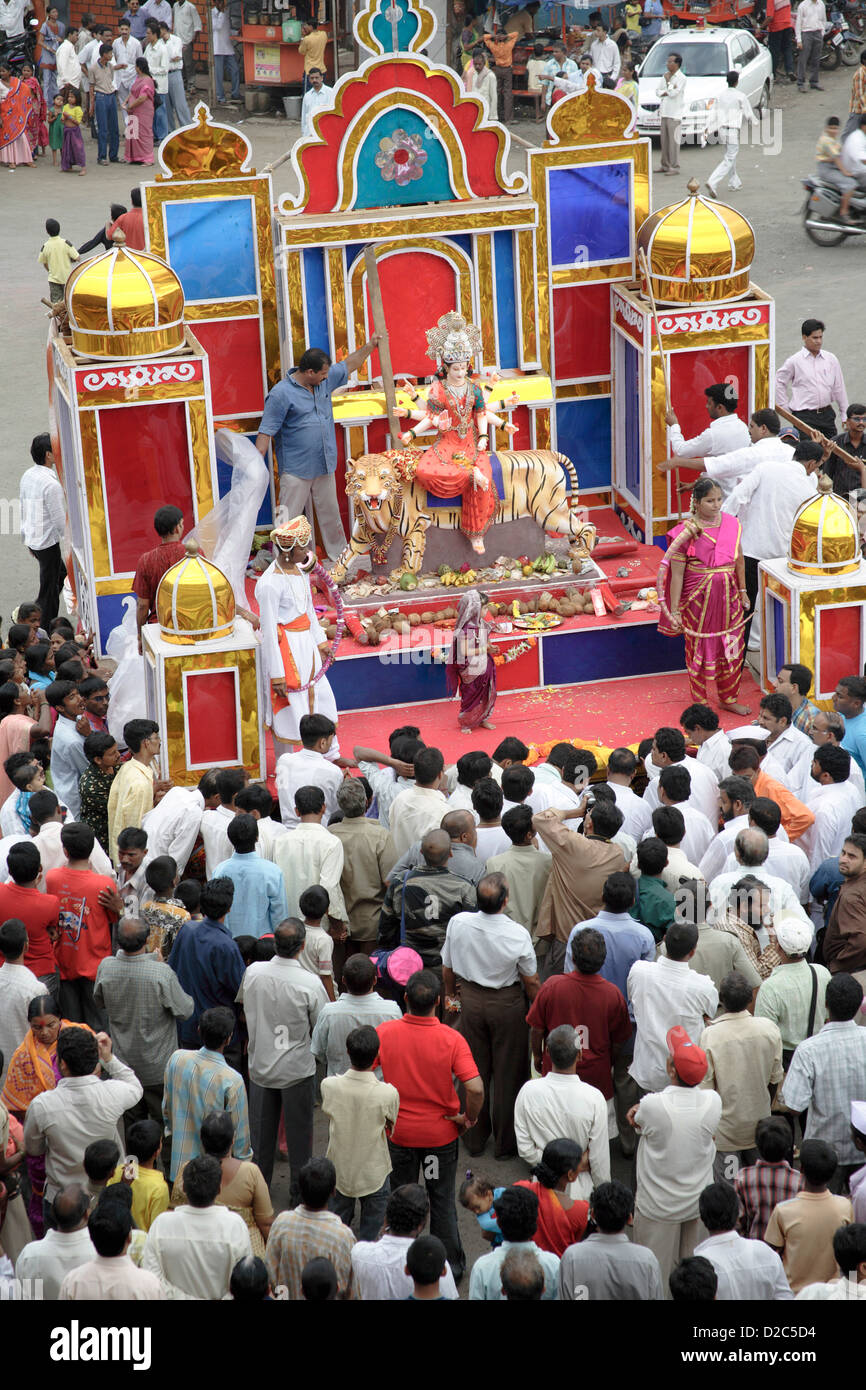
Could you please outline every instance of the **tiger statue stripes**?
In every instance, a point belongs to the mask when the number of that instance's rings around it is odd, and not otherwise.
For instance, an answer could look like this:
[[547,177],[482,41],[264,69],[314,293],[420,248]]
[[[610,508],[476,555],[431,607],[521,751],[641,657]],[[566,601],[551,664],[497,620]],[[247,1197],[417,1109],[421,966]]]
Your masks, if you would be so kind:
[[[455,497],[453,506],[432,497],[414,479],[414,460],[421,451],[406,450],[364,455],[346,464],[346,490],[355,507],[351,540],[330,573],[337,583],[345,583],[352,560],[371,553],[374,561],[382,564],[393,541],[399,536],[402,542],[402,570],[418,574],[423,564],[427,529],[432,526],[448,530],[459,530],[461,518],[460,499]],[[577,507],[578,479],[572,462],[565,456],[550,450],[500,451],[490,457],[499,498],[492,524],[530,517],[546,532],[567,535],[577,554],[588,556],[596,541],[596,527],[580,519]],[[567,490],[566,475],[571,484],[571,494]]]

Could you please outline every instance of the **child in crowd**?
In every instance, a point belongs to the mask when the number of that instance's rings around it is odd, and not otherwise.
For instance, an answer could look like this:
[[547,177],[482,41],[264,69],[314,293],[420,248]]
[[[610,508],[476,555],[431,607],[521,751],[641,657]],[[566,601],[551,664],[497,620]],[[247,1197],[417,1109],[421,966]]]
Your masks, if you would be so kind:
[[540,75],[544,70],[546,63],[544,56],[544,42],[536,42],[534,46],[534,55],[526,63],[527,77],[527,90],[533,92],[543,90]]
[[35,635],[35,640],[39,642],[48,642],[48,635],[41,626],[42,610],[37,602],[22,602],[12,614],[12,622],[27,623],[32,627]]
[[808,1284],[827,1282],[837,1277],[837,1268],[831,1239],[838,1227],[853,1222],[853,1209],[849,1198],[831,1194],[828,1186],[838,1167],[837,1153],[833,1146],[821,1140],[805,1140],[800,1147],[800,1165],[803,1183],[800,1195],[779,1203],[773,1211],[763,1239],[781,1255],[788,1282],[795,1295]]
[[56,168],[58,152],[62,151],[63,139],[63,124],[62,115],[64,103],[62,95],[58,94],[54,97],[52,106],[47,113],[47,119],[49,126],[49,147],[52,153],[52,165]]
[[95,1206],[102,1192],[106,1187],[120,1160],[120,1149],[114,1140],[102,1139],[93,1142],[86,1147],[83,1156],[83,1166],[88,1180],[86,1188],[91,1201],[91,1210]]
[[163,1174],[157,1163],[163,1140],[162,1127],[154,1120],[147,1118],[136,1121],[128,1126],[126,1139],[127,1157],[123,1164],[117,1166],[108,1181],[107,1187],[121,1182],[130,1187],[132,1198],[132,1215],[135,1226],[146,1232],[158,1215],[170,1208],[170,1190]]
[[152,860],[145,868],[145,880],[152,893],[142,895],[141,919],[150,929],[147,945],[147,951],[160,951],[163,959],[167,959],[178,931],[183,924],[190,920],[190,915],[182,901],[172,896],[178,880],[176,861],[171,856],[163,855]]
[[462,1206],[475,1214],[484,1237],[495,1248],[502,1244],[502,1239],[493,1205],[494,1201],[503,1193],[504,1187],[494,1187],[488,1179],[480,1175],[474,1175],[471,1170],[467,1170],[466,1177],[459,1190],[458,1197]]
[[330,904],[330,896],[324,887],[316,885],[304,890],[299,899],[299,907],[306,929],[306,942],[297,959],[302,967],[319,976],[331,1001],[336,999],[333,980],[333,939],[322,923],[327,914]]
[[[55,218],[47,218],[45,224],[47,238],[40,250],[36,260],[45,267],[48,277],[50,303],[55,304],[63,299],[67,280],[73,265],[79,258],[79,254],[69,241],[60,235],[60,224]],[[64,160],[66,157],[66,148],[64,144]]]
[[67,88],[67,98],[62,110],[63,132],[63,143],[61,153],[61,172],[68,172],[77,169],[81,177],[86,174],[86,153],[81,128],[83,120],[83,109],[78,103],[77,94],[71,89]]
[[258,939],[245,933],[234,938],[235,942],[241,954],[245,966],[247,967],[253,963],[259,958],[257,954]]
[[[341,1075],[323,1077],[321,1084],[322,1113],[330,1119],[328,1154],[336,1169],[336,1190],[332,1200],[333,1208],[347,1226],[353,1221],[356,1201],[360,1202],[360,1241],[375,1241],[381,1233],[389,1191],[388,1180],[391,1164],[387,1140],[397,1119],[400,1097],[396,1087],[376,1078],[379,1044],[377,1031],[369,1025],[353,1029],[346,1037],[346,1048],[350,1063],[350,1069]],[[359,1151],[358,1136],[361,1132],[365,1137],[362,1155]]]
[[200,909],[201,883],[194,879],[187,878],[181,881],[174,890],[175,900],[180,902],[189,914],[190,920],[197,921],[203,920]]

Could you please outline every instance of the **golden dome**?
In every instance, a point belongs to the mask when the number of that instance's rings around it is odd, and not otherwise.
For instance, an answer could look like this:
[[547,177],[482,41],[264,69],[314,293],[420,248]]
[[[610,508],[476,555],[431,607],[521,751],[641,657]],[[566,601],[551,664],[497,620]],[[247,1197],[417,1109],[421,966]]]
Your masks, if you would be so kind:
[[156,597],[156,609],[162,637],[166,642],[183,645],[229,637],[232,632],[235,613],[235,602],[232,588],[225,574],[203,556],[196,541],[189,538],[186,542],[187,556],[169,569],[160,581]]
[[175,177],[186,180],[222,178],[241,175],[252,176],[257,171],[249,165],[252,149],[248,139],[237,129],[211,120],[211,112],[202,101],[196,107],[192,121],[174,132],[159,147],[159,162],[165,172],[157,177],[162,181]]
[[688,185],[690,196],[678,203],[656,211],[645,220],[638,231],[638,248],[644,251],[648,264],[654,293],[658,303],[674,305],[725,301],[744,297],[749,291],[750,272],[755,250],[755,236],[750,223],[737,211],[721,203],[698,196],[699,184],[693,178]]
[[93,358],[131,358],[163,354],[183,347],[185,339],[183,289],[175,272],[159,257],[118,244],[104,254],[84,262],[73,270],[67,282],[65,294],[73,349]]
[[797,574],[832,577],[857,572],[860,567],[860,543],[856,518],[847,503],[833,494],[831,480],[825,475],[820,476],[818,494],[801,506],[794,519],[789,547],[788,569]]

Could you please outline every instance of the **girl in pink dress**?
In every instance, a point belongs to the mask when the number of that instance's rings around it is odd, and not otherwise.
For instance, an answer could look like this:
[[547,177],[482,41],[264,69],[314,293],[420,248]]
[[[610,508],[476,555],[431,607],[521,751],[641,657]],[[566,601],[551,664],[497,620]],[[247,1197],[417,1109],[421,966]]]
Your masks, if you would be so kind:
[[694,484],[690,517],[668,532],[669,546],[659,570],[658,583],[662,612],[658,630],[667,635],[684,634],[687,667],[692,699],[697,703],[709,703],[708,682],[715,680],[720,707],[745,715],[751,710],[737,701],[744,657],[743,633],[748,605],[740,525],[735,517],[721,511],[722,493],[717,484],[705,474]]
[[154,165],[154,146],[153,129],[155,88],[146,58],[139,58],[136,62],[137,74],[126,105],[127,117],[125,156],[128,163]]

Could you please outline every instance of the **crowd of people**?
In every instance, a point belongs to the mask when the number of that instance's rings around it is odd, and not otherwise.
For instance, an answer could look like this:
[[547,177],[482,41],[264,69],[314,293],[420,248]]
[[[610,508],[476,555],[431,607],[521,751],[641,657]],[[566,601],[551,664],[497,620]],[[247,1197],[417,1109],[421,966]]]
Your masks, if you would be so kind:
[[[535,765],[521,740],[506,735],[491,755],[469,748],[451,768],[415,725],[394,728],[386,750],[358,746],[335,762],[335,723],[322,713],[302,716],[299,747],[279,756],[273,790],[236,767],[205,772],[195,787],[167,785],[155,773],[161,729],[142,717],[111,733],[111,686],[57,607],[57,575],[45,560],[45,599],[19,606],[0,652],[0,1154],[3,1274],[11,1293],[38,1279],[47,1299],[454,1299],[467,1273],[469,1299],[840,1299],[866,1297],[866,804],[866,679],[841,679],[830,712],[810,702],[811,671],[784,667],[753,723],[724,732],[713,709],[696,702],[636,748],[616,748],[601,767],[591,751],[560,741]],[[161,544],[141,558],[135,585],[144,609],[176,550],[170,507],[156,517]],[[472,1214],[491,1248],[467,1269],[457,1206]],[[497,1163],[520,1159],[526,1177],[497,1184]],[[327,1144],[314,1145],[316,1109],[328,1126]]]

